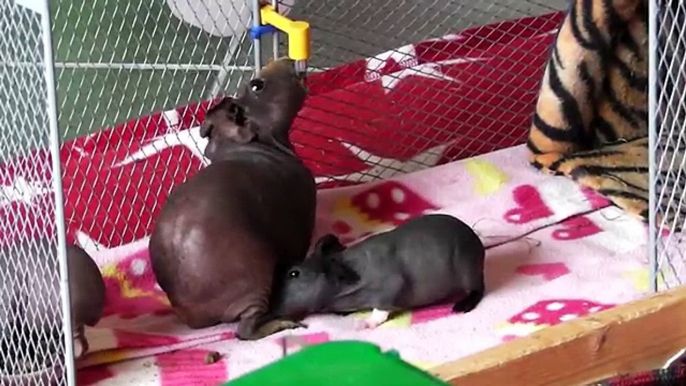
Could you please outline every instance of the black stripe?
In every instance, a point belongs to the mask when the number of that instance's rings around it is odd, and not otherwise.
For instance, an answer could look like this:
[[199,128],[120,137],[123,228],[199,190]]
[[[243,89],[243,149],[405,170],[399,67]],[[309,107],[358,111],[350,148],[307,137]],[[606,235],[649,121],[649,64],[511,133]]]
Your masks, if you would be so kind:
[[618,140],[618,137],[613,126],[608,122],[601,116],[597,114],[592,125],[597,131],[597,132],[603,136],[606,142],[614,142]]
[[628,21],[623,20],[620,16],[616,11],[613,5],[613,0],[603,0],[603,9],[606,14],[606,18],[607,30],[614,38],[611,44],[614,47],[619,39],[621,39],[621,35],[626,29]]
[[639,92],[643,93],[647,92],[648,85],[648,81],[647,77],[639,75],[624,62],[617,58],[614,59],[613,63],[619,70],[621,74],[631,88]]
[[[610,22],[610,31],[618,31],[613,46],[620,45],[625,46],[636,58],[643,58],[644,54],[627,27],[627,23],[621,19],[612,6],[611,1],[605,0],[605,6],[607,10]],[[643,93],[647,93],[647,87],[648,81],[647,77],[637,75],[629,65],[621,60],[614,54],[613,62],[617,66],[629,85],[636,90]],[[616,49],[611,52],[616,53]]]
[[576,9],[577,5],[576,1],[571,1],[571,6],[568,17],[569,17],[571,31],[573,36],[582,47],[589,50],[598,50],[599,48],[593,42],[586,39],[580,29],[578,24],[578,15]]
[[[648,189],[639,186],[631,183],[612,173],[633,172],[647,174],[647,167],[646,171],[634,170],[637,168],[613,167],[608,167],[592,165],[575,168],[570,174],[571,178],[576,181],[580,178],[590,176],[607,178],[621,181],[621,183],[636,190],[642,191],[648,193]],[[635,169],[633,170],[625,170],[627,169]]]
[[552,56],[553,60],[557,66],[564,70],[565,68],[562,62],[559,52],[557,48],[557,45],[553,45],[552,50]]
[[588,101],[592,101],[596,99],[596,84],[590,73],[590,71],[586,62],[582,62],[578,69],[579,73],[579,77],[583,83],[587,88],[586,97]]
[[623,45],[633,54],[638,58],[642,58],[644,56],[639,46],[639,45],[633,37],[630,31],[627,26],[618,26],[619,29],[623,27],[623,31],[618,39],[618,43]]
[[622,184],[637,190],[648,193],[648,189],[642,187],[632,183],[615,174],[624,173],[635,173],[648,174],[648,168],[640,167],[610,166],[584,165],[574,169],[569,175],[574,181],[578,181],[581,178],[590,176],[597,177],[601,177],[621,181]]
[[610,150],[601,148],[601,149],[586,151],[582,153],[572,154],[574,155],[569,156],[569,159],[585,159],[606,156],[610,156],[615,155],[624,154],[624,152],[617,150]]
[[[648,167],[640,166],[603,166],[589,165],[585,167],[598,175],[606,174],[619,173],[635,173],[646,174],[650,171]],[[638,188],[642,190],[644,188]]]
[[529,138],[526,143],[526,147],[534,154],[542,154],[542,151],[532,142],[530,138]]
[[[630,167],[626,166],[617,166],[595,165],[582,165],[574,169],[579,170],[578,174],[573,172],[574,175],[579,176],[588,175],[600,177],[606,175],[612,175],[618,178],[614,173],[633,173],[648,174],[648,167],[634,166]],[[640,190],[645,190],[644,188],[640,187],[635,187]]]
[[646,219],[646,222],[649,216],[649,209],[644,209],[639,215],[645,219]]
[[548,168],[549,170],[557,172],[557,171],[562,163],[566,161],[566,157],[562,157],[560,158],[551,164],[550,164]]
[[583,17],[584,27],[589,35],[592,42],[603,58],[606,58],[608,53],[612,52],[608,42],[606,42],[601,31],[595,23],[593,17],[593,4],[595,0],[583,0]]
[[619,190],[615,189],[601,189],[597,191],[599,194],[610,197],[614,197],[630,199],[646,202],[649,200],[636,194],[628,191]]
[[619,101],[615,93],[616,90],[610,85],[609,78],[606,84],[605,90],[606,97],[612,110],[623,119],[633,127],[638,127],[639,123],[636,118],[632,109],[628,107]]
[[535,112],[533,119],[533,125],[544,135],[554,141],[572,142],[574,136],[570,131],[554,127],[550,125],[543,121],[541,117]]
[[561,101],[562,112],[569,125],[569,130],[566,131],[565,137],[575,143],[582,144],[587,144],[587,136],[584,129],[584,124],[577,100],[565,89],[554,66],[551,65],[549,73],[549,85],[551,89]]
[[642,93],[647,93],[648,81],[647,77],[639,75],[636,71],[618,57],[615,55],[612,59],[612,65],[619,69],[620,73],[626,80],[628,85],[635,90]]
[[549,165],[548,166],[548,170],[554,174],[552,175],[561,176],[565,174],[563,173],[558,171],[558,169],[562,162],[563,162],[567,159],[565,157],[561,157]]

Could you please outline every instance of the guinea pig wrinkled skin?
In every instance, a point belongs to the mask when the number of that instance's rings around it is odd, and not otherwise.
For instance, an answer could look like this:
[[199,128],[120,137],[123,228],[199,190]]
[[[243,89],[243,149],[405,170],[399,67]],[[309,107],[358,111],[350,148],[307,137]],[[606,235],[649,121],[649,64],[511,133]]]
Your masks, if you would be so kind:
[[[59,265],[57,259],[47,257],[56,255],[56,241],[45,238],[19,240],[0,249],[0,261],[3,282],[0,287],[0,300],[3,306],[0,310],[0,348],[13,363],[4,362],[0,366],[0,383],[19,381],[32,383],[35,378],[55,377],[60,373],[57,369],[62,363],[46,363],[58,358],[58,348],[62,328]],[[74,342],[74,354],[77,359],[88,351],[88,344],[84,335],[84,325],[93,326],[98,323],[102,315],[105,302],[105,285],[98,267],[89,255],[77,245],[67,245],[67,258],[69,262],[69,278],[71,313]],[[27,362],[44,366],[40,369],[24,369],[28,371],[35,371],[34,375],[21,375],[22,368]]]
[[393,230],[375,235],[347,248],[342,245],[336,236],[328,234],[319,239],[312,254],[302,263],[294,266],[275,281],[270,313],[276,317],[299,318],[316,313],[346,313],[373,309],[372,314],[359,327],[374,328],[387,320],[391,312],[432,305],[444,301],[452,301],[460,295],[467,295],[453,305],[454,312],[469,312],[480,302],[484,294],[484,267],[485,249],[480,239],[470,227],[455,217],[442,214],[430,214],[409,220]]
[[149,249],[153,272],[162,290],[166,293],[175,312],[183,323],[192,328],[203,328],[222,323],[238,322],[237,338],[249,340],[258,339],[284,329],[300,327],[300,323],[265,319],[275,271],[280,267],[294,264],[303,260],[309,248],[315,221],[316,189],[312,173],[295,154],[288,137],[291,126],[306,97],[306,91],[293,69],[293,62],[287,58],[270,62],[252,81],[242,87],[237,98],[226,98],[207,112],[199,133],[209,141],[204,153],[211,163],[172,191],[158,217],[150,240]]

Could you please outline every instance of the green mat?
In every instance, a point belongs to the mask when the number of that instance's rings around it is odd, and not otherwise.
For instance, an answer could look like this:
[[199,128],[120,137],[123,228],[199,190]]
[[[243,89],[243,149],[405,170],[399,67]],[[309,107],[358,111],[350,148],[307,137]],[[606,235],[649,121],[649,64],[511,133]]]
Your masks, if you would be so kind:
[[336,341],[303,348],[298,352],[226,384],[226,386],[260,386],[279,385],[318,386],[378,386],[382,385],[405,386],[439,386],[447,384],[433,377],[427,373],[401,360],[396,352],[383,353],[378,346],[366,342],[350,341]]

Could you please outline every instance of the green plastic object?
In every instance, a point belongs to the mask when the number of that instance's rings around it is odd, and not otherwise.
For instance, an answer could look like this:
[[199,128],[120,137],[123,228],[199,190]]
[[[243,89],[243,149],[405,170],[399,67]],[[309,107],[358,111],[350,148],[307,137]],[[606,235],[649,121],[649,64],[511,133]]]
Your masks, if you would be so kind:
[[307,347],[280,360],[225,384],[225,386],[258,386],[281,385],[316,386],[378,386],[382,385],[405,386],[446,386],[447,384],[433,377],[427,373],[403,361],[395,351],[383,353],[378,346],[369,343],[356,341],[334,341]]

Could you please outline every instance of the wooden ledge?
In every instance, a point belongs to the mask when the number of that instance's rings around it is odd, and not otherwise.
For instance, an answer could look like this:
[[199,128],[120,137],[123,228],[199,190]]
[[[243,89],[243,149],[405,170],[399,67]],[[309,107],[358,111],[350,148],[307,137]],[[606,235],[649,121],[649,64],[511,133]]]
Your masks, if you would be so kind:
[[497,386],[501,385],[552,386],[584,385],[611,376],[661,367],[675,353],[686,346],[686,285],[622,305],[614,308],[544,329],[527,336],[492,348],[462,359],[444,364],[429,370],[432,374],[453,385],[466,386]]

